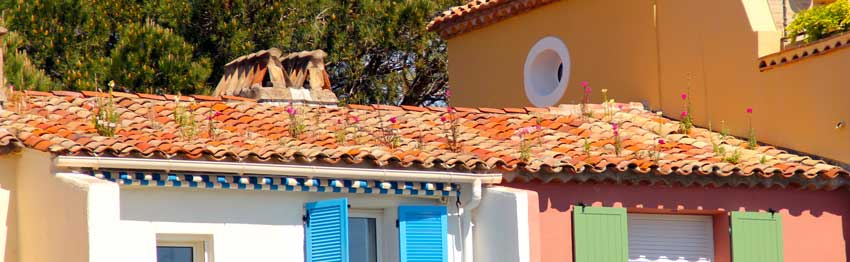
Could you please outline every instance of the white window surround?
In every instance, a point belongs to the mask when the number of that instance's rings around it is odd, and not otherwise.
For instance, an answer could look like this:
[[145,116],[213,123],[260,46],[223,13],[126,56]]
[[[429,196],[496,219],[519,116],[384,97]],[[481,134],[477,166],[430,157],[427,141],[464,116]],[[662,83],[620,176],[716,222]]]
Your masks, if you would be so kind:
[[214,262],[211,250],[212,244],[212,235],[180,234],[156,234],[156,246],[161,247],[165,246],[170,247],[191,247],[193,251],[193,262]]
[[367,218],[371,218],[375,219],[376,252],[377,254],[377,262],[383,262],[383,257],[385,257],[384,250],[384,245],[387,243],[384,243],[382,233],[383,235],[383,227],[386,226],[383,222],[384,212],[382,209],[350,209],[348,217]]
[[536,42],[529,52],[525,61],[523,74],[524,84],[524,88],[526,96],[532,104],[538,107],[546,107],[556,105],[559,101],[565,92],[570,75],[571,62],[568,48],[561,39],[553,36],[547,36]]

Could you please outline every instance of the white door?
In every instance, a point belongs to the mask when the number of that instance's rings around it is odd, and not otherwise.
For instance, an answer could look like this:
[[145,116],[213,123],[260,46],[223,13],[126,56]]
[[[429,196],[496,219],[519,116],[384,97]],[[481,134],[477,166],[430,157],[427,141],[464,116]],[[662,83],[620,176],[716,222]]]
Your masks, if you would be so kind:
[[629,256],[629,262],[707,262],[714,261],[713,233],[712,216],[683,215],[633,214],[628,214]]

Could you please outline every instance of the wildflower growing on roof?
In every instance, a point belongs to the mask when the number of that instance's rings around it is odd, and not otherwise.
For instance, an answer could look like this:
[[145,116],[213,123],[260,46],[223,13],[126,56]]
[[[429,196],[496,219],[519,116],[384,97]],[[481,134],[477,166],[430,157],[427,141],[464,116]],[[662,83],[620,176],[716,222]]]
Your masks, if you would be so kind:
[[660,159],[661,155],[661,147],[666,143],[664,139],[658,139],[656,145],[654,145],[653,160],[656,164],[657,164]]
[[752,116],[753,110],[750,106],[746,110],[746,111],[748,118],[748,127],[749,125],[748,134],[748,147],[751,149],[755,149],[758,145],[758,143],[756,139],[755,131],[752,124]]
[[689,94],[689,86],[688,88],[688,92],[680,94],[683,101],[683,107],[684,109],[681,115],[679,131],[684,134],[688,134],[694,124],[693,119],[690,113],[691,111],[691,103]]
[[298,114],[298,110],[294,107],[293,103],[290,102],[288,106],[286,107],[286,111],[289,117],[289,132],[292,137],[296,138],[302,134],[306,130],[306,126],[301,118]]
[[389,120],[389,122],[393,124],[397,123],[397,118],[395,117],[391,117]]
[[622,147],[621,139],[619,129],[619,125],[616,123],[612,123],[612,129],[614,137],[614,144],[615,152],[616,156],[620,156],[621,151]]
[[445,95],[447,99],[451,98],[452,97],[452,93],[451,90],[447,89],[445,92]]
[[527,163],[530,161],[532,154],[532,150],[535,145],[529,137],[532,133],[539,131],[543,129],[541,125],[534,125],[536,126],[531,126],[520,128],[514,133],[520,138],[519,151],[520,154],[519,159],[522,161]]
[[582,101],[580,105],[580,107],[582,118],[592,116],[592,114],[588,109],[588,105],[586,104],[590,103],[590,94],[592,90],[589,86],[587,81],[582,81],[581,84],[584,88],[584,93]]
[[120,117],[115,108],[115,104],[112,95],[112,90],[110,86],[108,98],[100,96],[96,97],[97,111],[94,116],[93,123],[99,135],[111,137],[116,135],[119,119]]
[[218,131],[215,125],[215,118],[222,115],[222,113],[217,111],[216,110],[213,114],[212,110],[208,116],[207,115],[208,133],[209,137],[214,140],[216,137],[218,133]]

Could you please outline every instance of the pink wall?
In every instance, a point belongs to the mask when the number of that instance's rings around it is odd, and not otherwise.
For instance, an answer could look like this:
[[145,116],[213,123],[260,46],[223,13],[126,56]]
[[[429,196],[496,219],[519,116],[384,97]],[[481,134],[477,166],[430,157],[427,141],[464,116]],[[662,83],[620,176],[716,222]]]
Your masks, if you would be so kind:
[[772,189],[720,188],[652,186],[629,186],[625,185],[554,183],[529,182],[500,184],[506,186],[538,192],[538,217],[529,217],[531,224],[539,223],[539,234],[532,233],[531,245],[540,245],[540,262],[572,261],[572,205],[582,202],[588,205],[626,207],[630,212],[641,213],[654,212],[713,215],[715,223],[715,255],[718,262],[730,261],[730,249],[728,212],[735,210],[757,211],[771,208],[779,210],[783,216],[785,262],[808,261],[845,261],[850,251],[844,239],[850,236],[850,216],[850,192],[844,191],[830,192]]

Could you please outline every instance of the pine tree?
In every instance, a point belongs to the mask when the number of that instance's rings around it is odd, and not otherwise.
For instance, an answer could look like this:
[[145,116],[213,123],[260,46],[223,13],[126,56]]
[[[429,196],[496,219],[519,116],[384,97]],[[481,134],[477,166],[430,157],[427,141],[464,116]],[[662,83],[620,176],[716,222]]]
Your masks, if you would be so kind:
[[112,51],[109,75],[120,86],[135,92],[162,93],[178,93],[189,94],[208,93],[204,83],[210,73],[207,59],[193,59],[194,48],[171,30],[162,27],[150,20],[143,24],[135,23],[124,26],[114,50]]

